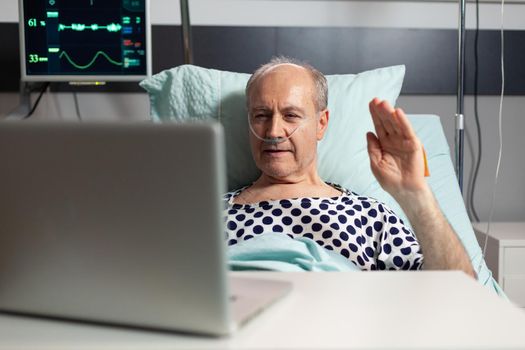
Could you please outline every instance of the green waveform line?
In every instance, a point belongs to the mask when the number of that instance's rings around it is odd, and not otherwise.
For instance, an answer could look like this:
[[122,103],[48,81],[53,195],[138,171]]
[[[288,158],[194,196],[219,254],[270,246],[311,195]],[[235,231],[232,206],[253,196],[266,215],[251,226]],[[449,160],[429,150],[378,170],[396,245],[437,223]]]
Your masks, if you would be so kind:
[[116,32],[120,31],[122,28],[121,24],[115,23],[111,23],[107,25],[103,25],[93,24],[89,25],[76,23],[72,23],[71,25],[59,24],[58,27],[58,31],[63,31],[69,29],[75,31],[79,31],[90,30],[94,31],[106,29],[109,32]]
[[104,56],[110,63],[118,66],[122,66],[123,63],[111,59],[106,53],[102,51],[98,51],[89,63],[85,65],[80,65],[74,62],[71,58],[67,53],[66,51],[62,51],[60,55],[59,56],[60,59],[64,56],[70,63],[72,65],[78,69],[84,70],[88,68],[93,65],[99,56]]

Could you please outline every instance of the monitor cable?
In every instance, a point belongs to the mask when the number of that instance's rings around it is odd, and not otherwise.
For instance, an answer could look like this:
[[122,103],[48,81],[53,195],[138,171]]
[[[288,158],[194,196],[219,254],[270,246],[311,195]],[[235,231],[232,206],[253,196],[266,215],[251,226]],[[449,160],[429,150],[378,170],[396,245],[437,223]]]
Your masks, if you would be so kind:
[[30,118],[36,110],[44,93],[46,92],[50,84],[49,82],[45,82],[43,86],[38,97],[30,111],[29,110],[28,114],[23,117],[24,120]]
[[83,120],[80,111],[78,98],[76,90],[75,92],[74,90],[73,95],[74,101],[77,118],[79,122],[82,122]]

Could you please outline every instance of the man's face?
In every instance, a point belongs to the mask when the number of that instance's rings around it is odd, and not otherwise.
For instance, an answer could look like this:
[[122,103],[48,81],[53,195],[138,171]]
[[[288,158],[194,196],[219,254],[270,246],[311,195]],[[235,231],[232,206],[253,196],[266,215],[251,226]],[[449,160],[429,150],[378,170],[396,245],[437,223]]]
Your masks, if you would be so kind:
[[255,133],[262,138],[288,137],[293,131],[292,137],[282,143],[272,144],[262,141],[250,132],[250,141],[252,153],[257,166],[262,172],[269,176],[286,181],[306,175],[316,166],[316,153],[317,141],[321,139],[325,129],[328,117],[328,112],[318,113],[314,99],[314,83],[308,72],[304,68],[294,65],[286,64],[277,66],[268,71],[256,81],[250,92],[249,99],[249,118]]

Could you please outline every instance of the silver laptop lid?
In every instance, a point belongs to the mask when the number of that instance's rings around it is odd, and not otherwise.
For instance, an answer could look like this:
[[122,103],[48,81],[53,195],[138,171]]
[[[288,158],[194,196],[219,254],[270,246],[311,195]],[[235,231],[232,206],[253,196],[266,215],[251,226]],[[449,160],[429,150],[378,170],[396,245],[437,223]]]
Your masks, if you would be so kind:
[[221,127],[216,124],[87,124],[16,122],[0,123],[0,228],[0,309],[18,312],[195,332],[219,334],[229,333],[231,321],[229,313],[221,195],[225,190],[224,147]]

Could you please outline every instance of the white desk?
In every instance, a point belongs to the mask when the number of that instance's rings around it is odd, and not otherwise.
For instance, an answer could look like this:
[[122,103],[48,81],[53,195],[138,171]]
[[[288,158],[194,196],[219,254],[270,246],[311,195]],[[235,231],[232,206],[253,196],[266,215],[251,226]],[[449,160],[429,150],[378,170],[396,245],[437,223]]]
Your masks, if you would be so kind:
[[407,349],[477,349],[525,349],[525,312],[500,299],[462,273],[453,271],[449,272],[291,273],[255,273],[257,277],[291,280],[295,287],[290,294],[246,325],[233,337],[215,339],[176,334],[132,330],[124,328],[98,326],[0,315],[0,349],[11,349],[213,349],[388,349],[392,348]]

